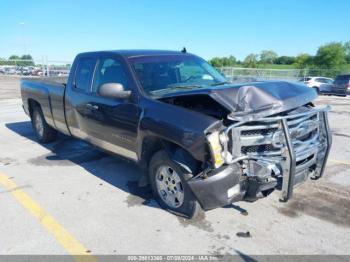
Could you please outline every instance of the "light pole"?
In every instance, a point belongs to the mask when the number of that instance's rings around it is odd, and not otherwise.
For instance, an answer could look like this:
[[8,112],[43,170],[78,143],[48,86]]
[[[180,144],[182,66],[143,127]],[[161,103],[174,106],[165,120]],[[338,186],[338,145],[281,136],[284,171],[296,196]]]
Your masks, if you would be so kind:
[[21,32],[23,47],[23,53],[24,51],[23,55],[26,55],[27,53],[26,47],[25,32],[25,24],[24,22],[20,22],[19,24],[21,27]]

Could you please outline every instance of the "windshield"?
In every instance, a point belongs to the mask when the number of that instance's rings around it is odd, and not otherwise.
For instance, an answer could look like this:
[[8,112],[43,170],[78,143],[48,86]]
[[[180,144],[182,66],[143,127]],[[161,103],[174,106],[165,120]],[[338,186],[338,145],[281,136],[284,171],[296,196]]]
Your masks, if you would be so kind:
[[183,54],[185,55],[169,55],[149,56],[128,58],[145,92],[152,96],[158,96],[167,93],[194,89],[212,85],[218,85],[226,83],[226,79],[217,71],[204,60],[195,56]]

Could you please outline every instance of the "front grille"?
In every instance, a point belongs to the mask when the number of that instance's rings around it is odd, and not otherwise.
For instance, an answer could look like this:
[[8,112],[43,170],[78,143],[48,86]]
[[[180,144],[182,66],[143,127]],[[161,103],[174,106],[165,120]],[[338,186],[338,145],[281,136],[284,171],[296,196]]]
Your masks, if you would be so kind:
[[[230,139],[228,143],[230,153],[233,159],[244,156],[263,157],[270,159],[271,157],[283,159],[286,146],[283,130],[279,116],[271,117],[239,125],[231,130],[228,134]],[[319,114],[316,112],[312,113],[311,109],[303,107],[291,112],[287,115],[281,115],[281,117],[287,118],[287,123],[296,157],[296,171],[300,172],[314,165],[316,161],[318,142],[318,138],[320,126]]]
[[275,149],[274,148],[271,144],[266,144],[268,145],[261,145],[243,146],[241,148],[241,153],[246,154],[263,154],[267,152],[276,151],[280,151]]
[[223,156],[227,164],[240,163],[243,171],[246,176],[270,176],[281,182],[281,200],[286,201],[292,196],[293,186],[302,182],[312,173],[314,178],[322,177],[331,144],[331,138],[328,121],[327,113],[330,109],[329,105],[324,107],[302,107],[288,113],[262,118],[257,121],[245,122],[236,122],[230,126],[224,131],[228,139],[223,140]]
[[[256,121],[245,125],[240,126],[234,135],[239,135],[240,151],[241,154],[266,155],[275,154],[280,151],[281,147],[281,142],[283,145],[283,141],[277,142],[274,136],[276,132],[282,132],[278,121],[264,122],[260,121]],[[291,118],[288,122],[288,126],[290,130],[297,130],[303,123],[313,121],[317,126],[319,122],[318,119],[317,114],[310,114],[312,115],[303,116],[295,118]],[[304,146],[307,144],[308,140],[312,140],[312,138],[318,133],[318,128],[310,130],[310,131],[293,137],[293,143],[302,142]],[[296,150],[298,151],[298,146],[296,146]]]
[[246,136],[261,135],[268,135],[273,133],[279,129],[277,128],[267,128],[265,129],[246,130],[242,130],[241,133],[242,136]]

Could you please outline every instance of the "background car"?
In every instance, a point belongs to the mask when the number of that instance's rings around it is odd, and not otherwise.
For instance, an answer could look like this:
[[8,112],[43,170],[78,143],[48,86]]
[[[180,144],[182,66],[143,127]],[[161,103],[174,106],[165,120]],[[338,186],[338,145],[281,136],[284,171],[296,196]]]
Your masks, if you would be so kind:
[[14,67],[6,67],[5,70],[5,74],[11,75],[15,75],[16,73],[16,68]]
[[20,71],[20,74],[24,76],[28,76],[31,75],[32,70],[30,69],[32,68],[26,67],[22,67]]
[[325,93],[331,93],[331,91],[334,80],[330,78],[322,77],[306,77],[304,80],[304,82],[307,86],[315,89],[315,90],[318,94]]
[[40,69],[38,69],[36,68],[32,70],[31,73],[32,76],[42,76],[43,75],[43,71]]
[[332,93],[333,93],[345,96],[349,93],[350,93],[350,75],[338,75],[336,78],[332,87]]

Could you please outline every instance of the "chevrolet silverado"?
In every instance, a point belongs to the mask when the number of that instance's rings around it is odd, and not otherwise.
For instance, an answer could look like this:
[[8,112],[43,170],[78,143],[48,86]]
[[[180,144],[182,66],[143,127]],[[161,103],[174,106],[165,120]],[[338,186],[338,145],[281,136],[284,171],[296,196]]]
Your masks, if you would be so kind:
[[144,173],[160,206],[173,213],[192,218],[202,209],[208,210],[242,200],[253,201],[266,196],[276,189],[281,191],[280,201],[286,201],[292,197],[294,187],[310,178],[317,179],[323,175],[331,143],[331,137],[327,116],[328,106],[316,107],[312,102],[317,96],[315,91],[303,85],[280,81],[233,84],[201,58],[186,52],[150,50],[116,50],[84,53],[77,55],[67,79],[53,78],[21,79],[21,91],[24,110],[30,117],[39,142],[46,143],[54,141],[58,132],[84,140],[104,150],[132,160],[139,164]]

